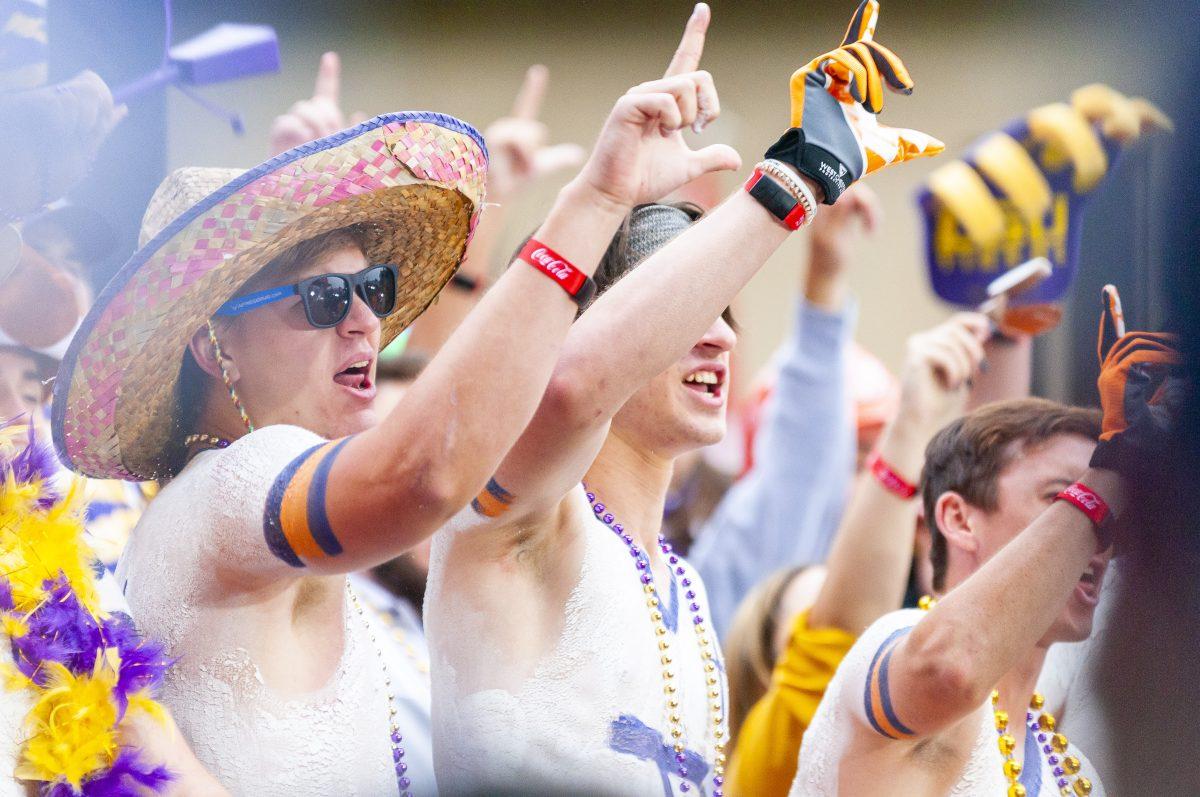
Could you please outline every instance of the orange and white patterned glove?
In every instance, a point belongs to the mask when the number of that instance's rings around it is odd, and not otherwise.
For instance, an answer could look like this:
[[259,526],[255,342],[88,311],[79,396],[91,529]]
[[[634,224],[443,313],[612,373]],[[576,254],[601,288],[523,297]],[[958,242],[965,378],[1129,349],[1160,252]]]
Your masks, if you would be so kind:
[[911,94],[914,85],[902,61],[890,50],[872,39],[880,10],[878,0],[863,0],[853,16],[841,46],[815,58],[791,76],[791,127],[767,152],[765,157],[788,163],[823,187],[825,204],[833,204],[852,182],[882,168],[916,158],[934,156],[944,150],[944,143],[920,131],[881,125],[876,116],[883,110],[883,86],[897,93]]

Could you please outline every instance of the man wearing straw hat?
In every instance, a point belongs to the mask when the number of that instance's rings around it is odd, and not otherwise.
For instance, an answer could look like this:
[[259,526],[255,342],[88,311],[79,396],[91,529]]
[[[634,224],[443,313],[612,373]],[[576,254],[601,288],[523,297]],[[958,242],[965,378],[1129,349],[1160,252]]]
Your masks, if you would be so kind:
[[479,213],[487,154],[476,131],[456,119],[433,113],[390,114],[291,150],[247,172],[191,168],[174,172],[157,191],[145,216],[142,247],[104,290],[69,349],[56,384],[53,421],[56,447],[70,467],[92,476],[168,480],[134,532],[118,572],[138,621],[179,659],[164,695],[202,762],[236,794],[340,794],[433,793],[433,774],[407,740],[375,623],[347,589],[345,574],[389,559],[431,534],[480,492],[537,408],[576,311],[595,289],[589,275],[631,205],[667,192],[705,172],[737,164],[727,146],[693,151],[678,141],[677,130],[707,98],[708,76],[694,73],[637,87],[618,100],[582,173],[563,189],[530,250],[496,283],[387,418],[377,419],[372,409],[376,352],[425,309],[458,266]]
[[[434,537],[425,614],[432,658],[435,762],[441,786],[453,794],[526,793],[669,795],[692,792],[722,797],[725,759],[724,679],[701,580],[660,536],[664,503],[675,457],[718,440],[724,434],[729,354],[737,339],[723,309],[789,235],[814,215],[817,196],[832,204],[850,183],[879,168],[941,151],[941,143],[922,133],[885,127],[878,122],[883,81],[904,92],[913,86],[902,63],[870,38],[878,9],[876,0],[862,2],[842,46],[813,60],[792,77],[792,124],[743,187],[702,220],[694,208],[652,203],[633,210],[596,271],[602,294],[575,322],[537,414],[477,501]],[[695,9],[661,85],[668,86],[698,68],[710,15],[703,3]],[[718,108],[710,85],[683,121],[704,124]]]

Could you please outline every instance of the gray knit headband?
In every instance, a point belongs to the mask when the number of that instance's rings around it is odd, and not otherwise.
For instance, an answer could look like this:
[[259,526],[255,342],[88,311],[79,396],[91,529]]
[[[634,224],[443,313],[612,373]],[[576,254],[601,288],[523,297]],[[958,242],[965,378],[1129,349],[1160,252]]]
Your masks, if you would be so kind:
[[629,267],[633,268],[693,224],[691,216],[683,210],[665,205],[654,204],[640,207],[634,211],[631,218],[629,240],[630,260]]

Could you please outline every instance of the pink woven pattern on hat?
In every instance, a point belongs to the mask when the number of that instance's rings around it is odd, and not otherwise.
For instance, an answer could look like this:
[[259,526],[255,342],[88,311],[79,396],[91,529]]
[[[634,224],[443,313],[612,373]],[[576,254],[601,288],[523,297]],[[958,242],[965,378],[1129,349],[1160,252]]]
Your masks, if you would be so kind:
[[340,147],[340,157],[331,160],[328,148],[318,149],[248,183],[189,222],[185,234],[176,234],[152,254],[103,310],[78,357],[63,426],[65,448],[76,471],[100,473],[118,471],[121,478],[144,478],[112,463],[121,461],[115,418],[121,397],[121,382],[129,362],[155,334],[170,309],[194,290],[193,286],[244,252],[258,247],[282,229],[322,206],[381,189],[412,183],[414,177],[458,190],[472,202],[471,230],[482,206],[487,156],[471,137],[442,127],[418,122],[392,122],[368,131]]
[[[466,137],[459,136],[457,141],[447,142],[428,126],[410,122],[405,124],[392,145],[393,154],[417,177],[459,187],[479,208],[484,192],[487,162],[482,150]],[[377,142],[376,147],[381,148],[384,142]]]

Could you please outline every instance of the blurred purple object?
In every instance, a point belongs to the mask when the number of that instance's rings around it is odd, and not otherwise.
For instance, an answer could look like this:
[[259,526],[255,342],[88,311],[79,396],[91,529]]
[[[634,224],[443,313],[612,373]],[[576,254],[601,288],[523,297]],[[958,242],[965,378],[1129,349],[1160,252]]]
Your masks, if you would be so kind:
[[279,49],[275,31],[271,26],[222,23],[192,39],[170,48],[169,61],[177,66],[180,82],[193,86],[210,84],[278,71],[280,67]]
[[239,133],[241,124],[237,115],[203,100],[188,88],[195,86],[207,85],[279,71],[280,63],[277,35],[271,26],[222,23],[195,37],[168,48],[163,64],[155,71],[117,89],[113,94],[115,103],[123,104],[143,93],[172,83],[217,115],[226,118]]
[[279,71],[280,63],[277,35],[271,26],[222,23],[192,39],[169,48],[164,64],[156,71],[117,89],[114,93],[114,102],[124,103],[144,92],[172,83],[192,86],[210,84]]

